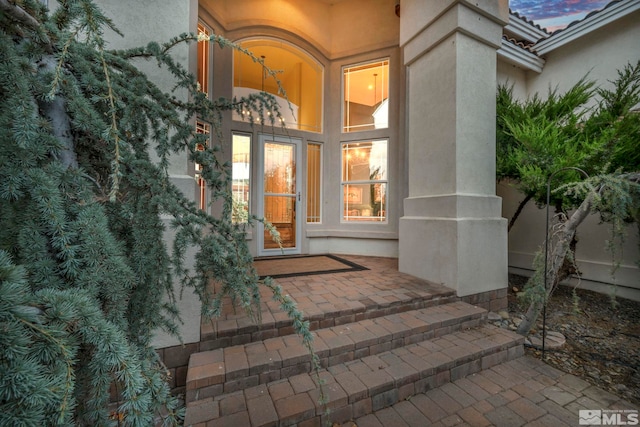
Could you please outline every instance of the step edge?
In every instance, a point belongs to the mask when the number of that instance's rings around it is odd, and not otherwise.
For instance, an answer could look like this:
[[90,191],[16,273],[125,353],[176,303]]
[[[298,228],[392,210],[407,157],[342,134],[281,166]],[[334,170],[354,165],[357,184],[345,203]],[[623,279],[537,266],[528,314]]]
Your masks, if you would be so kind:
[[[366,347],[380,346],[384,352],[385,343],[399,340],[410,341],[402,345],[410,343],[412,337],[422,335],[424,339],[430,339],[452,331],[447,329],[453,326],[459,327],[451,330],[457,330],[470,322],[478,322],[475,326],[486,320],[487,311],[466,303],[462,304],[473,308],[477,311],[457,317],[453,316],[439,322],[427,323],[423,326],[410,327],[400,332],[394,332],[387,329],[387,334],[375,336],[376,343]],[[315,353],[321,360],[339,356],[350,351],[355,352],[364,348],[358,345],[371,341],[373,339],[365,339],[347,344],[344,348],[349,350],[332,353],[333,350],[337,350],[342,347],[330,348],[319,335],[322,332],[334,332],[348,325],[338,325],[314,331],[314,340],[319,340],[324,347]],[[271,362],[260,365],[251,366],[247,359],[247,366],[233,370],[227,371],[225,365],[222,370],[211,377],[224,376],[224,383],[250,375],[259,375],[277,367]],[[205,377],[189,378],[193,372],[192,357],[190,357],[187,374],[186,387],[187,391],[199,388],[193,385],[193,381],[204,381]],[[281,358],[280,368],[285,368],[295,364],[289,361],[298,358],[298,362],[305,363],[311,361],[311,356],[305,349],[305,354],[286,360]],[[424,315],[428,315],[432,312],[450,304],[446,304],[432,307],[428,307],[412,310],[417,312],[422,311]],[[248,343],[230,347],[226,349],[235,348],[239,349],[255,343]],[[220,349],[194,353],[195,354],[220,352]],[[385,318],[400,315],[404,313],[395,313],[382,317]],[[375,322],[381,318],[367,319]],[[212,383],[203,385],[203,387],[216,384]],[[430,336],[425,336],[431,332],[434,333]],[[425,326],[429,329],[421,331]]]
[[[355,309],[341,310],[319,314],[314,314],[305,318],[305,320],[314,321],[322,321],[351,314],[355,315],[389,309],[396,309],[417,304],[427,304],[424,308],[458,301],[454,290],[448,290],[428,297],[416,298],[409,302],[404,303],[401,301],[390,302],[386,304],[374,304],[364,307],[364,310]],[[217,340],[251,334],[258,334],[262,332],[284,328],[291,327],[293,322],[288,319],[281,319],[268,322],[264,324],[252,324],[235,328],[226,328],[221,331],[205,332],[201,332],[201,342],[217,341]],[[409,308],[410,311],[417,308]]]
[[[476,352],[472,355],[468,354],[464,356],[419,372],[419,379],[412,382],[414,386],[414,392],[407,395],[407,390],[403,391],[403,398],[429,390],[440,386],[447,382],[456,380],[492,367],[509,360],[519,357],[524,353],[522,337],[516,334],[510,334],[512,342],[497,343],[492,347]],[[348,405],[352,405],[366,399],[373,399],[392,390],[398,390],[406,386],[404,377],[400,377],[376,387],[377,392],[372,394],[367,390],[366,397],[352,401],[347,393],[347,405],[333,407],[334,411]],[[196,406],[215,400],[209,396],[200,400],[196,400],[188,403],[188,407]],[[314,401],[316,408],[315,416],[324,417],[324,408],[320,406]],[[380,406],[379,401],[372,410],[378,410],[390,405]],[[288,425],[286,420],[279,420],[280,425]],[[415,385],[422,381],[419,389],[415,389]],[[399,394],[396,402],[402,400]],[[476,367],[470,365],[475,360]],[[208,419],[204,421],[211,421],[219,418]],[[441,378],[432,378],[439,375],[443,376]],[[469,368],[461,369],[468,364]],[[448,375],[443,375],[442,372],[448,372]],[[423,385],[428,388],[422,390]],[[442,378],[448,378],[445,382]],[[276,403],[272,401],[274,408]],[[380,399],[385,400],[386,396]],[[331,374],[335,381],[335,376]]]

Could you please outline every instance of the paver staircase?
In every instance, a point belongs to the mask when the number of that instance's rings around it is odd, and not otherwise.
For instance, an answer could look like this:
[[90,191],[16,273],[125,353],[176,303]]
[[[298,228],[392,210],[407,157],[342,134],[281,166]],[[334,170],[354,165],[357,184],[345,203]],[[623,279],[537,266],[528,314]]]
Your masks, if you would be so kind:
[[[229,344],[225,347],[194,354],[190,357],[186,388],[187,411],[184,425],[203,426],[326,426],[327,415],[332,423],[342,423],[391,405],[412,395],[420,393],[522,355],[522,337],[486,323],[486,310],[457,300],[451,290],[443,290],[437,294],[413,295],[390,303],[371,299],[357,309],[345,308],[314,313],[310,318],[315,329],[314,347],[323,368],[319,374],[327,406],[319,404],[320,391],[315,373],[311,373],[311,357],[296,335],[286,335],[291,329],[284,319],[260,326],[237,325],[235,333],[229,326],[210,337],[213,346]],[[241,338],[242,343],[233,345],[233,336]]]

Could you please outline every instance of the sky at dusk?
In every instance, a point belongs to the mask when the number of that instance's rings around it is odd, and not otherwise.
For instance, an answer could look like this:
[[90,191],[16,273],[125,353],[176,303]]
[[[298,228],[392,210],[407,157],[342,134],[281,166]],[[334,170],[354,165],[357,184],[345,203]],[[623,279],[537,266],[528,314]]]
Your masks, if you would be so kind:
[[551,32],[564,27],[572,22],[583,18],[592,11],[601,9],[608,4],[611,0],[510,0],[510,7],[512,11],[516,12]]

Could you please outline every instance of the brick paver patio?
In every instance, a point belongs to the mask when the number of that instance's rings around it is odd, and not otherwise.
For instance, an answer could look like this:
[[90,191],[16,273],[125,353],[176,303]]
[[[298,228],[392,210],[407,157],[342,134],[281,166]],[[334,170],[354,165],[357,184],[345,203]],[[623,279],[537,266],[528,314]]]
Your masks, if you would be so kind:
[[515,360],[509,361],[410,398],[391,406],[342,424],[341,427],[398,427],[451,426],[546,427],[579,426],[579,410],[629,410],[638,411],[638,407],[575,376],[558,370],[533,357],[525,356]]
[[318,378],[311,372],[310,356],[293,332],[290,323],[266,292],[263,296],[261,325],[255,325],[228,307],[222,317],[213,323],[203,322],[201,352],[191,355],[186,383],[187,417],[185,424],[201,427],[280,426],[323,427],[328,424],[337,427],[450,426],[579,426],[579,410],[638,410],[633,405],[576,377],[557,370],[536,359],[523,355],[522,337],[486,323],[486,309],[458,300],[451,289],[397,272],[397,259],[345,256],[349,260],[365,265],[369,270],[364,271],[286,278],[276,280],[305,313],[315,333],[314,348],[323,368],[320,375],[326,395],[326,407],[319,404]]

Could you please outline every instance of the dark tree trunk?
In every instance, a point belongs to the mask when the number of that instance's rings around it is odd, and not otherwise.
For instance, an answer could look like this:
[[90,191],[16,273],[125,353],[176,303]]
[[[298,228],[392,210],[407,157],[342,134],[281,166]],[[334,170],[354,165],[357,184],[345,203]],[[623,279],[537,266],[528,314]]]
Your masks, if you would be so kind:
[[[62,163],[67,168],[78,168],[78,163],[72,133],[70,120],[66,110],[66,101],[63,97],[56,94],[51,100],[38,100],[38,106],[41,114],[51,124],[52,133],[61,143],[64,148],[59,153],[54,153],[54,157]],[[38,64],[41,73],[52,73],[56,71],[57,63],[56,58],[52,55],[47,55],[40,60]]]

